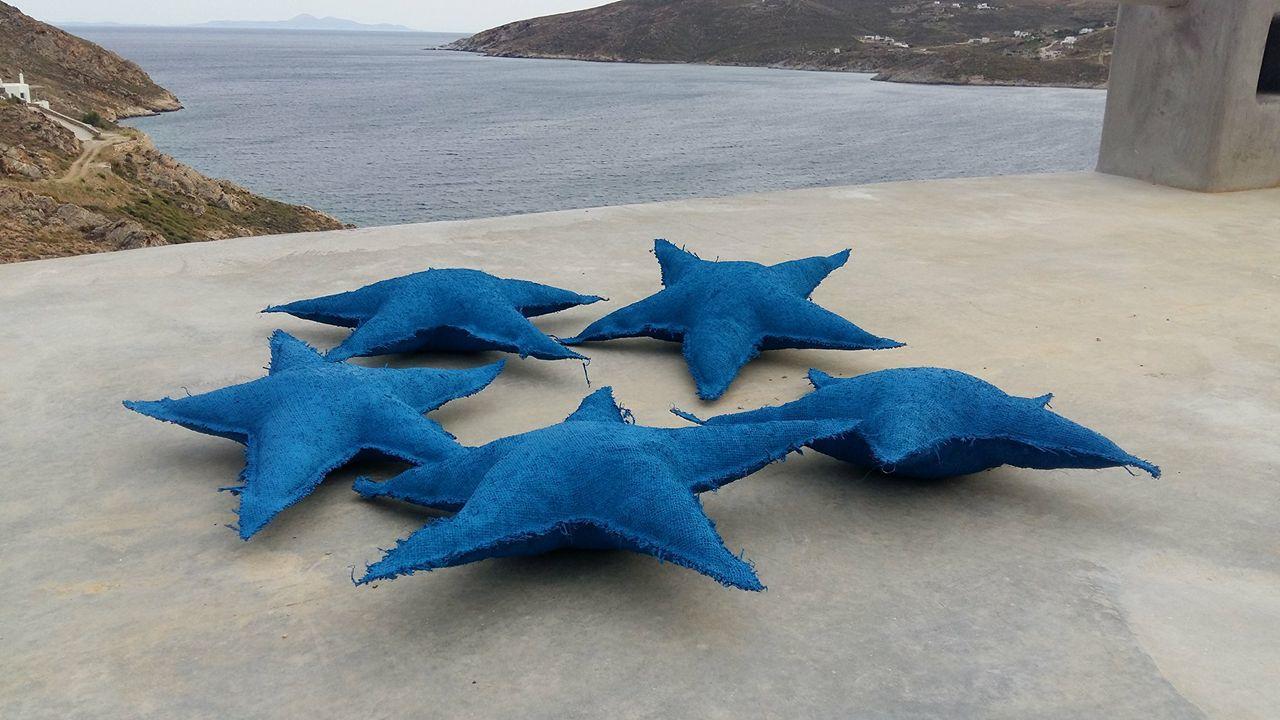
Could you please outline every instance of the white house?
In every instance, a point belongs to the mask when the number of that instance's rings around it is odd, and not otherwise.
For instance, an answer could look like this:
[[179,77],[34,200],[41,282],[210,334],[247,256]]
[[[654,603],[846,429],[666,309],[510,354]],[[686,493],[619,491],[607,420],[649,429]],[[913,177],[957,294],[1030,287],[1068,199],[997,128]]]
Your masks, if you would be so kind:
[[863,35],[861,39],[863,43],[875,43],[888,45],[899,48],[911,48],[909,44],[899,41],[892,37],[881,35]]
[[24,74],[20,72],[17,83],[6,83],[0,78],[0,99],[16,98],[26,103],[37,106],[46,110],[50,110],[50,105],[48,101],[44,100],[37,101],[32,99],[30,85],[25,82]]
[[17,98],[26,103],[31,103],[31,94],[30,87],[25,81],[25,76],[20,72],[16,83],[8,83],[0,79],[0,95],[6,98]]

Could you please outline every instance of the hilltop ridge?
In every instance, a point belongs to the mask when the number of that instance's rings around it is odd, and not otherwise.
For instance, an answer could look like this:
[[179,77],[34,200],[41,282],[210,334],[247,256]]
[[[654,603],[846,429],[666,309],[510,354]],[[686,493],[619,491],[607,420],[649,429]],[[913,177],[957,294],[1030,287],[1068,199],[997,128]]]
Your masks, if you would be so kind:
[[506,57],[556,58],[616,62],[673,62],[872,72],[881,80],[933,83],[1099,87],[1106,83],[1117,0],[994,0],[990,2],[925,0],[623,0],[599,7],[510,23],[453,43],[448,48]]

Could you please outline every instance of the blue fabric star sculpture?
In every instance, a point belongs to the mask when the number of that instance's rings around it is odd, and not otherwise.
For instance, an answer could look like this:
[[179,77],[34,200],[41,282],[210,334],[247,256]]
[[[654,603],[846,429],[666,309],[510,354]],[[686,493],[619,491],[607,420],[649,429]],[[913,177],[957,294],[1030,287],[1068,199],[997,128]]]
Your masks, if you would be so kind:
[[356,329],[346,340],[327,354],[328,361],[340,361],[354,357],[423,351],[466,352],[496,350],[545,360],[586,359],[537,329],[527,318],[558,312],[568,308],[597,302],[603,299],[528,281],[500,278],[480,271],[467,269],[433,269],[375,283],[353,291],[269,307],[262,312],[281,312],[312,321]]
[[939,479],[967,475],[1005,465],[1036,469],[1137,467],[1159,478],[1159,467],[1127,453],[1106,437],[1045,409],[1053,395],[1031,398],[1013,397],[987,382],[958,371],[935,368],[911,368],[880,371],[851,378],[836,378],[814,369],[809,372],[815,390],[803,398],[783,405],[702,420],[676,409],[676,414],[708,427],[726,427],[784,420],[859,420],[851,433],[810,443],[814,449],[841,460],[892,475],[924,479]]
[[463,450],[453,437],[423,414],[452,400],[480,392],[500,373],[503,363],[465,370],[365,368],[345,363],[329,363],[308,345],[279,330],[271,338],[271,360],[268,377],[186,398],[124,402],[125,407],[147,416],[246,445],[246,466],[241,475],[239,533],[246,541],[285,508],[311,493],[330,472],[349,461],[362,450],[372,450],[413,463],[438,460]]
[[441,509],[459,509],[455,516],[433,522],[399,543],[368,570],[361,583],[478,561],[486,558],[540,554],[560,548],[621,549],[652,555],[707,575],[725,585],[748,590],[764,589],[750,565],[727,550],[694,494],[715,489],[750,474],[807,443],[847,431],[850,423],[839,421],[776,422],[728,427],[663,429],[631,425],[629,412],[619,409],[608,386],[587,397],[566,422],[499,440],[405,473],[383,483],[357,480],[356,490],[367,497],[387,496]]
[[883,349],[899,347],[903,344],[873,335],[808,299],[822,280],[849,260],[849,250],[827,257],[815,257],[766,266],[752,262],[704,260],[659,238],[654,250],[661,268],[662,291],[599,319],[574,338],[562,340],[565,345],[578,345],[584,342],[643,336],[680,343],[700,398],[711,401],[722,396],[742,368],[762,350],[785,349]]

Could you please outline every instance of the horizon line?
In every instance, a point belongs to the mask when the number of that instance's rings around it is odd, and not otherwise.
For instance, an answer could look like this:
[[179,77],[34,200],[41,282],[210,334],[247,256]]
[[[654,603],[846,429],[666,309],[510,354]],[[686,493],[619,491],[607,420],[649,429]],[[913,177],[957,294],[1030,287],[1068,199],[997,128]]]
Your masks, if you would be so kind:
[[[149,28],[190,29],[237,29],[230,28],[206,27],[218,23],[260,23],[265,24],[286,23],[290,20],[216,20],[186,23],[157,23],[125,22],[105,20],[45,20],[40,21],[56,27],[71,26]],[[365,23],[358,21],[350,21],[371,27],[382,25],[392,25],[406,29],[376,30],[369,30],[334,28],[313,28],[285,27],[277,29],[300,32],[356,32],[389,33],[401,32],[451,34],[475,34],[488,28],[477,30],[425,30],[390,22],[384,23]],[[270,28],[238,28],[242,29],[272,29]]]

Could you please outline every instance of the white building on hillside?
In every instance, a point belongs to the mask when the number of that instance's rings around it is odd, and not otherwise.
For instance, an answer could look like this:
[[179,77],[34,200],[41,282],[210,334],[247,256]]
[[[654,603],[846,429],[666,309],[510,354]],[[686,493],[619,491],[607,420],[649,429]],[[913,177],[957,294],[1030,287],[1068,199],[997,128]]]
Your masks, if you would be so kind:
[[26,103],[38,106],[46,110],[50,110],[50,105],[48,101],[36,101],[32,99],[31,90],[30,85],[26,83],[24,74],[20,72],[16,83],[7,83],[0,79],[0,99],[16,98]]
[[0,79],[0,95],[6,98],[17,98],[26,103],[31,103],[31,96],[30,87],[25,81],[25,76],[20,72],[16,83],[8,83]]

